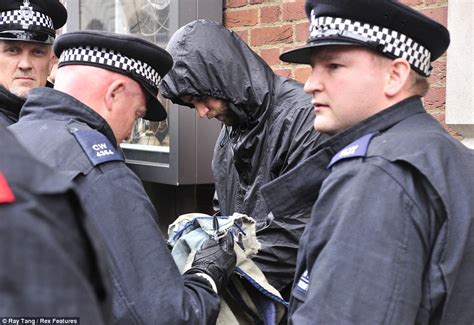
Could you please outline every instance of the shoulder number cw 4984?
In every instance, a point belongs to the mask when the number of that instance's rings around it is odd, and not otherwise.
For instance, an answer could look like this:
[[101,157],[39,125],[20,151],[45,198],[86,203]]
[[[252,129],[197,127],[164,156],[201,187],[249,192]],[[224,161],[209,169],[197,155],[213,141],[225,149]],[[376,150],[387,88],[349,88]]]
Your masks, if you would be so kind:
[[101,143],[99,144],[94,144],[92,147],[95,152],[97,157],[102,157],[110,155],[113,155],[114,153],[112,150],[108,149],[107,145],[105,143]]

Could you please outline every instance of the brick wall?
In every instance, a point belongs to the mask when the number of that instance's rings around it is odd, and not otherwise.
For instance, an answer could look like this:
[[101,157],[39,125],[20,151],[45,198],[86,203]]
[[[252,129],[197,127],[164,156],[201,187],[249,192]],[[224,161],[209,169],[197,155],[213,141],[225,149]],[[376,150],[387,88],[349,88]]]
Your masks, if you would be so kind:
[[[310,70],[306,65],[287,64],[280,61],[278,57],[283,51],[305,44],[308,30],[308,23],[303,9],[305,0],[225,0],[224,23],[227,27],[237,32],[247,44],[251,46],[273,69],[277,74],[296,79],[302,82],[306,80]],[[430,79],[431,89],[425,98],[425,105],[428,111],[438,120],[444,124],[445,90],[446,54],[434,63],[434,70]],[[403,3],[407,4],[420,11],[446,26],[447,22],[447,12],[448,0],[402,0]]]

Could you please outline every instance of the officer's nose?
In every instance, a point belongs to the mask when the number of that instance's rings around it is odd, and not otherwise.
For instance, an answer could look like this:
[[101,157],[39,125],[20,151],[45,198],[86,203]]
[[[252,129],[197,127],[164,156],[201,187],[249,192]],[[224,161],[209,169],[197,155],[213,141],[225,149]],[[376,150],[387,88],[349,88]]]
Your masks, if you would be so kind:
[[321,81],[320,74],[317,70],[316,68],[312,68],[312,70],[306,82],[305,81],[304,90],[305,92],[311,94],[317,91],[321,91],[323,88],[322,82]]
[[18,66],[19,68],[23,70],[27,70],[32,68],[32,61],[28,53],[25,53],[21,55],[20,60]]

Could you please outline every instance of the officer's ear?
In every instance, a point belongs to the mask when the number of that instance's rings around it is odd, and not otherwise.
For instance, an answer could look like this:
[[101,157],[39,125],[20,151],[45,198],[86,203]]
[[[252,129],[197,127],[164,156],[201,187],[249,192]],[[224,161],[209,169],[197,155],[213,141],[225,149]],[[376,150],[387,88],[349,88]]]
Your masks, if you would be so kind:
[[50,75],[53,69],[54,65],[58,63],[58,59],[55,55],[50,46],[49,50],[50,52],[49,69],[49,70]]
[[122,100],[125,88],[125,82],[121,79],[117,79],[112,82],[111,82],[107,88],[105,95],[105,104],[108,111],[111,111],[115,105],[117,103],[121,100]]
[[402,92],[408,89],[409,77],[411,69],[410,65],[406,59],[398,58],[391,61],[388,67],[386,83],[384,89],[385,93],[387,97],[394,97],[398,95]]

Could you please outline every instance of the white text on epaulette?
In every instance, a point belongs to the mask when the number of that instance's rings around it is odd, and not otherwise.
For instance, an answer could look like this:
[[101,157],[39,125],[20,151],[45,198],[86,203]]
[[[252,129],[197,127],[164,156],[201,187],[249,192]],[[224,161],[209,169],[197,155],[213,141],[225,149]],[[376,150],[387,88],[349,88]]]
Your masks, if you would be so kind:
[[358,144],[347,148],[346,148],[340,152],[340,157],[345,157],[351,155],[353,155],[356,151],[359,146]]
[[105,143],[101,143],[99,144],[94,144],[92,147],[95,152],[97,157],[102,157],[110,155],[112,155],[115,153],[112,151],[107,149],[107,145]]

